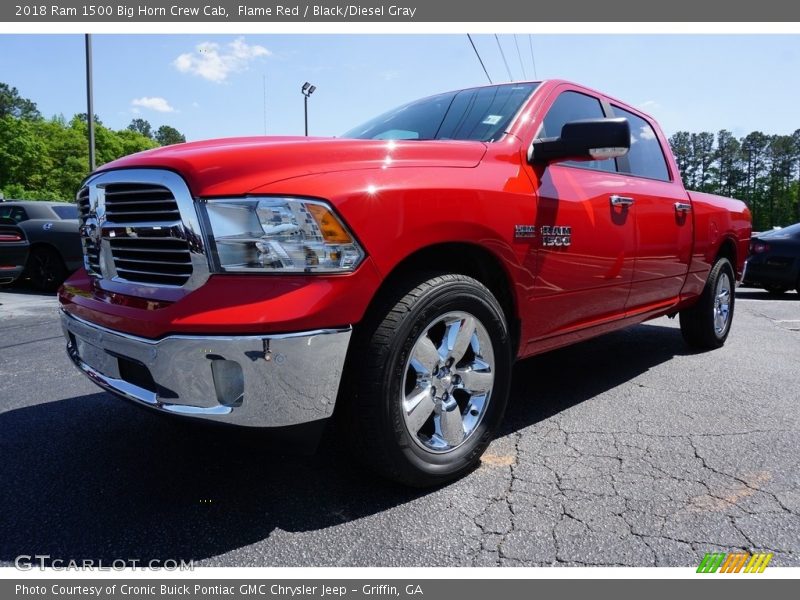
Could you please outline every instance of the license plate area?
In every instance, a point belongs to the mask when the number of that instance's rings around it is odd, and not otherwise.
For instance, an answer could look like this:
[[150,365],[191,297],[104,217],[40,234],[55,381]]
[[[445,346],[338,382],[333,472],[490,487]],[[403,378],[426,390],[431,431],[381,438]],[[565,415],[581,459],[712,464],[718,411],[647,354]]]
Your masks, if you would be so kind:
[[111,377],[119,377],[117,359],[109,354],[103,349],[94,345],[77,335],[73,334],[74,339],[78,356],[83,363],[104,375]]

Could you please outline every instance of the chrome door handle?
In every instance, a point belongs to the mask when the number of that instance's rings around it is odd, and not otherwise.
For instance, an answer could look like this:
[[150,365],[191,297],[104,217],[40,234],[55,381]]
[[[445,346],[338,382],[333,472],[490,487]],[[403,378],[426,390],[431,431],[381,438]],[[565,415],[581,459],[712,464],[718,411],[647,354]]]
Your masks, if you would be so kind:
[[617,195],[611,195],[610,200],[611,206],[622,206],[626,207],[631,205],[634,203],[634,199],[630,197],[621,196]]
[[689,203],[677,202],[674,205],[674,207],[676,212],[683,213],[691,211],[692,206]]

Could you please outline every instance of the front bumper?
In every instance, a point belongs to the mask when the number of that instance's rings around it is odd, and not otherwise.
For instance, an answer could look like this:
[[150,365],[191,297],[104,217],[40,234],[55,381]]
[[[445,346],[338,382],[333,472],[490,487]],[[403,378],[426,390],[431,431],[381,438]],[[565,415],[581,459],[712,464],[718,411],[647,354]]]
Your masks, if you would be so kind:
[[283,427],[318,421],[332,416],[352,328],[325,329],[289,334],[234,336],[171,335],[158,340],[150,340],[105,328],[76,317],[62,310],[61,321],[67,341],[67,352],[76,367],[100,387],[134,402],[163,412],[251,427]]

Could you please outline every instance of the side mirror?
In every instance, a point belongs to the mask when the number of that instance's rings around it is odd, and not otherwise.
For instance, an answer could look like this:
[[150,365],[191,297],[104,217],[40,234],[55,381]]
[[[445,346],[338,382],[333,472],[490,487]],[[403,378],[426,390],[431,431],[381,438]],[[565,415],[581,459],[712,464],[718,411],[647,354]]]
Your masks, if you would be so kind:
[[538,164],[569,160],[601,160],[623,156],[627,153],[630,147],[630,128],[626,118],[598,118],[572,121],[563,125],[560,137],[534,140],[529,151],[529,162]]

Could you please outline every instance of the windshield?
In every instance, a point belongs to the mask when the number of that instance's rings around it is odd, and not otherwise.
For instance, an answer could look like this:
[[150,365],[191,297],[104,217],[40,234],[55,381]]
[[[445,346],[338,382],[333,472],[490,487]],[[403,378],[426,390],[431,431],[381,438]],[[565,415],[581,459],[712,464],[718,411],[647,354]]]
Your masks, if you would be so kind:
[[501,138],[511,121],[539,83],[522,83],[518,84],[506,84],[445,93],[412,102],[385,113],[344,133],[341,137],[355,139],[417,140],[469,140],[489,142]]

